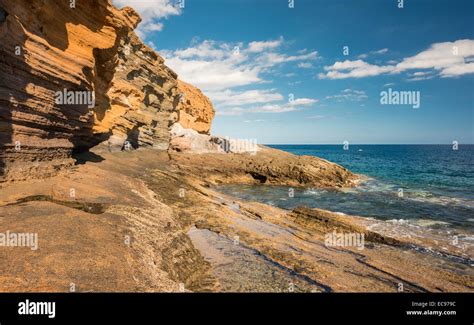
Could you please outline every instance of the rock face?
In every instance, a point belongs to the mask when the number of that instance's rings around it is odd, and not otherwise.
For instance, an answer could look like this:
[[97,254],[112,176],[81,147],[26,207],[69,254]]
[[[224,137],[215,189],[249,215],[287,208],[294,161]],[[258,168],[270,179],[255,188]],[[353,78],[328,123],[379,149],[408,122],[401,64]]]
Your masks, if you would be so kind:
[[[127,30],[126,34],[119,39],[116,51],[104,51],[100,56],[99,69],[97,84],[99,99],[96,106],[93,132],[97,134],[110,135],[107,141],[111,148],[120,149],[127,140],[133,148],[144,147],[153,147],[157,149],[167,150],[170,138],[169,128],[178,118],[176,108],[179,100],[177,86],[177,76],[174,72],[164,65],[164,60],[150,48],[143,44],[133,31]],[[116,72],[112,75],[110,71]]]
[[[190,85],[182,83],[179,90],[177,75],[165,65],[162,58],[139,39],[133,31],[140,21],[138,14],[131,8],[116,9],[109,0],[77,1],[72,9],[69,1],[20,0],[16,1],[0,0],[0,101],[0,181],[50,176],[62,168],[74,163],[73,155],[101,143],[105,144],[112,150],[121,150],[126,143],[130,148],[147,147],[158,149],[167,149],[170,141],[169,127],[180,118],[187,127],[195,128],[199,132],[208,132],[213,114],[212,104],[201,92]],[[181,106],[182,114],[178,114],[179,93],[187,97]],[[58,100],[64,94],[64,101]]]
[[179,123],[185,128],[193,129],[200,133],[209,134],[213,117],[214,117],[215,113],[213,106],[209,98],[202,93],[198,88],[180,80],[178,82],[178,90],[180,93],[180,102],[178,106],[179,112]]

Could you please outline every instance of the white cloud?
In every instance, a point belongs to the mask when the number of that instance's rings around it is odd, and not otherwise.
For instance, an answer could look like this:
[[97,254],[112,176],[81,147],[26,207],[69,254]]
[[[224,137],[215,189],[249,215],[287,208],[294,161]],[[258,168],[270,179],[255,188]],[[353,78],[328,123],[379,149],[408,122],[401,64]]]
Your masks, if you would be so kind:
[[351,89],[345,89],[340,92],[340,93],[336,95],[326,96],[325,99],[333,99],[337,101],[337,102],[348,101],[361,101],[367,99],[368,97],[364,91]]
[[226,108],[218,111],[218,115],[240,115],[244,113],[283,113],[295,111],[303,109],[310,107],[314,104],[320,102],[316,99],[306,98],[298,98],[284,103],[266,104],[261,106],[241,107],[236,107]]
[[419,71],[409,74],[409,79],[408,77],[407,81],[413,81],[426,80],[431,79],[435,77],[435,75],[432,70],[429,71]]
[[260,71],[257,67],[241,66],[237,65],[230,60],[225,60],[221,61],[217,60],[213,61],[199,60],[186,60],[176,57],[166,58],[166,64],[179,74],[180,78],[200,88],[204,91],[219,90],[263,82],[259,75]]
[[248,46],[247,51],[251,53],[257,53],[270,49],[274,49],[282,45],[283,41],[284,41],[283,37],[281,37],[277,40],[271,41],[256,41],[250,42]]
[[166,64],[178,74],[179,78],[196,86],[209,96],[215,107],[218,115],[240,115],[244,113],[279,113],[292,111],[309,106],[317,102],[317,100],[308,98],[298,98],[291,102],[283,103],[284,97],[274,89],[251,89],[254,85],[272,82],[271,78],[277,76],[285,76],[279,69],[282,65],[292,62],[311,64],[312,60],[318,59],[318,52],[305,50],[293,55],[281,52],[280,46],[285,42],[281,36],[278,40],[231,43],[219,42],[211,40],[206,40],[199,42],[192,42],[189,47],[172,51],[168,50],[159,51],[165,59]]
[[309,98],[298,98],[288,102],[287,105],[291,107],[304,106],[308,106],[318,102],[318,100]]
[[379,50],[373,52],[373,53],[378,54],[383,54],[388,52],[388,48],[384,48]]
[[[396,64],[391,64],[382,66],[370,64],[362,60],[351,61],[347,60],[343,62],[336,62],[331,66],[325,67],[326,73],[321,73],[317,76],[321,79],[325,78],[332,79],[359,78],[389,73],[399,73],[411,70],[430,70],[436,73],[440,77],[446,78],[458,76],[466,74],[474,73],[474,64],[471,60],[474,55],[474,40],[465,39],[452,42],[434,43],[427,49],[413,56],[405,58],[400,62]],[[410,80],[419,80],[426,79],[426,77],[416,76]]]
[[182,14],[182,10],[170,0],[152,0],[154,1],[146,0],[113,0],[113,3],[116,7],[121,8],[128,6],[133,8],[140,14],[142,21],[139,25],[136,31],[141,38],[145,38],[149,33],[163,30],[163,24],[159,21],[169,17]]
[[[267,44],[277,41],[261,42],[251,42],[248,44],[260,44],[258,45],[253,45],[253,51],[248,51],[250,47],[243,43],[226,43],[209,40],[205,40],[200,43],[193,44],[187,48],[172,51],[168,50],[159,51],[165,59],[168,66],[178,73],[180,78],[200,88],[204,91],[217,91],[240,86],[243,86],[266,82],[261,74],[271,72],[270,69],[289,62],[294,62],[303,61],[307,62],[317,59],[318,55],[316,51],[295,55],[289,55],[277,52],[276,46],[271,47]],[[256,51],[257,47],[261,48],[266,46],[267,51],[259,52]],[[283,42],[283,37],[277,42]]]
[[224,44],[220,44],[220,45],[213,41],[206,40],[194,47],[190,47],[185,49],[175,51],[174,56],[184,59],[195,57],[200,58],[221,59],[225,57],[229,50],[229,48]]
[[262,68],[266,68],[274,66],[278,64],[297,61],[314,60],[319,59],[317,50],[306,54],[304,54],[290,56],[283,54],[272,52],[262,54],[256,58],[257,62]]
[[308,69],[313,67],[313,64],[309,62],[302,62],[297,65],[300,68]]
[[364,77],[374,76],[393,71],[393,66],[379,66],[370,64],[362,60],[358,60],[354,61],[347,60],[342,62],[337,62],[330,66],[325,67],[325,70],[329,72],[325,73],[327,74],[321,73],[317,76],[321,79],[326,79],[324,78],[333,79],[358,78]]
[[220,107],[237,106],[242,106],[251,104],[255,104],[266,103],[283,100],[284,98],[281,94],[277,93],[272,90],[252,90],[237,92],[233,91],[229,89],[222,91],[214,92],[210,92],[206,93],[210,98],[214,104]]
[[151,23],[143,25],[142,30],[144,32],[150,32],[161,31],[163,28],[164,27],[162,23]]
[[440,76],[445,77],[452,77],[470,73],[474,73],[474,64],[465,62],[466,58],[474,56],[474,40],[470,40],[466,39],[453,42],[447,42],[432,44],[429,49],[425,50],[414,56],[406,58],[401,62],[396,65],[395,72],[403,71],[411,69],[434,69],[438,71]]
[[365,53],[358,56],[359,59],[365,59],[369,57],[369,55],[377,55],[384,54],[388,52],[388,48],[384,48],[379,50],[368,52],[370,53]]
[[281,113],[290,112],[302,109],[311,105],[319,101],[315,99],[305,98],[298,98],[283,104],[272,104],[274,105],[268,104],[263,106],[251,108],[249,111],[255,113]]

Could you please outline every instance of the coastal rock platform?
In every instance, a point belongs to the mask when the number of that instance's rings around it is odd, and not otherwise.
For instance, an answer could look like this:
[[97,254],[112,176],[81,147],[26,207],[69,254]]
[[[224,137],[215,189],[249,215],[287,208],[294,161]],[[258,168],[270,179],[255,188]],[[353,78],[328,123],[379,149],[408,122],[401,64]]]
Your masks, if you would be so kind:
[[[0,285],[1,291],[70,291],[71,285],[79,292],[102,291],[109,292],[120,291],[177,292],[181,291],[324,292],[398,292],[401,287],[404,292],[472,291],[473,287],[473,273],[470,267],[435,254],[426,254],[410,248],[410,244],[365,230],[359,218],[316,209],[298,208],[291,212],[260,203],[242,201],[218,192],[212,185],[218,182],[255,182],[255,177],[245,175],[256,171],[267,176],[270,184],[294,185],[294,173],[300,176],[300,185],[323,186],[349,184],[355,177],[351,172],[323,160],[313,159],[308,170],[279,166],[285,171],[278,175],[271,168],[265,171],[254,167],[269,159],[286,158],[289,165],[296,166],[304,157],[291,156],[276,150],[265,148],[255,155],[231,154],[199,155],[200,159],[189,159],[190,154],[159,152],[149,149],[115,153],[101,152],[84,154],[82,162],[65,173],[46,179],[4,184],[0,192],[0,228],[19,232],[27,230],[38,234],[38,249],[34,251],[26,247],[1,249]],[[325,243],[325,235],[334,231],[365,232],[365,249],[354,247],[328,247]],[[325,167],[326,172],[316,177],[312,170]],[[91,159],[93,155],[101,155],[101,161]]]

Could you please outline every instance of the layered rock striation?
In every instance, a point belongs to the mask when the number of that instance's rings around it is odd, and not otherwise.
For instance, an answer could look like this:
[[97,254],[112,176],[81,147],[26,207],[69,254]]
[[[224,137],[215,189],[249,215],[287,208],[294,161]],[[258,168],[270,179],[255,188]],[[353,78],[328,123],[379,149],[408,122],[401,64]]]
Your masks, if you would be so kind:
[[[148,147],[167,150],[170,139],[169,127],[179,119],[187,126],[199,132],[208,132],[213,115],[212,103],[193,86],[183,83],[179,89],[177,75],[164,64],[164,59],[142,42],[133,31],[141,20],[133,9],[126,7],[120,10],[114,7],[109,0],[77,1],[72,8],[69,1],[20,0],[16,1],[0,0],[0,180],[51,176],[66,166],[74,163],[73,155],[103,142],[111,151],[123,149],[126,144],[129,148]],[[180,98],[187,98],[179,107]],[[203,104],[202,109],[192,106]]]
[[210,134],[211,123],[214,117],[215,113],[213,106],[208,97],[195,87],[183,81],[179,80],[178,83],[178,90],[180,94],[180,99],[178,107],[179,111],[179,123],[185,128],[196,130],[198,132],[204,134]]

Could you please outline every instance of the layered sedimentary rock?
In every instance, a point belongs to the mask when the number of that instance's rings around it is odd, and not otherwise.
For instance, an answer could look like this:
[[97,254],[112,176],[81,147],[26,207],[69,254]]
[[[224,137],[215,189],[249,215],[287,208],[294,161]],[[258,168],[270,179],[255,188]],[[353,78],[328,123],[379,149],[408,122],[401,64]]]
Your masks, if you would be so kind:
[[[167,149],[170,139],[169,126],[177,121],[178,115],[176,109],[179,100],[177,86],[177,75],[170,69],[164,65],[164,61],[160,56],[141,41],[132,30],[127,30],[125,35],[120,37],[116,50],[111,52],[107,50],[100,53],[98,64],[97,94],[101,96],[95,109],[94,133],[109,135],[108,142],[112,148],[120,149],[126,141],[134,148],[146,146],[161,149]],[[113,75],[109,71],[114,71]],[[112,58],[108,57],[112,54]]]
[[[105,141],[112,148],[121,149],[126,142],[132,147],[146,146],[166,150],[169,142],[169,126],[178,119],[177,106],[179,100],[176,74],[164,65],[163,59],[140,40],[133,31],[141,19],[132,8],[116,9],[109,0],[77,1],[72,8],[69,1],[20,0],[16,1],[0,0],[0,179],[17,179],[32,177],[45,177],[74,162],[71,155]],[[74,100],[57,101],[60,94],[85,94],[94,99],[93,103]]]
[[202,93],[198,88],[180,80],[178,82],[178,90],[180,94],[180,101],[178,106],[179,112],[179,122],[184,128],[193,129],[200,133],[209,134],[213,117],[214,117],[215,113],[213,106],[209,98]]

